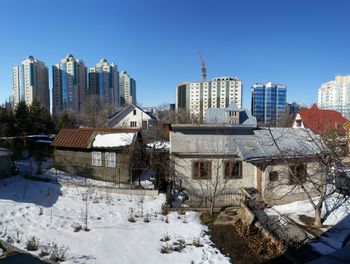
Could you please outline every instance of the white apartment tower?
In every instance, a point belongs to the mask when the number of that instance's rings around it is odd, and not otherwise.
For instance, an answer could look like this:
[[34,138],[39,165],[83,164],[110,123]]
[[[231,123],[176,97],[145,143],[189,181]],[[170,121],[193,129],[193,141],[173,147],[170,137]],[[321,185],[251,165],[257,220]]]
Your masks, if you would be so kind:
[[120,105],[119,92],[119,73],[116,65],[107,61],[107,59],[103,59],[98,63],[97,63],[95,67],[89,69],[89,93],[99,95],[105,103],[113,104],[116,108]]
[[135,106],[137,102],[136,97],[136,81],[132,78],[129,75],[126,71],[122,71],[119,75],[119,88],[120,94],[119,92],[120,98],[120,106],[134,104]]
[[84,101],[86,96],[87,90],[87,69],[83,61],[75,58],[73,55],[68,55],[63,59],[61,60],[59,64],[57,64],[52,67],[53,73],[53,91],[52,95],[53,109],[53,114],[57,115],[61,112],[67,109],[72,109],[78,112],[80,111],[81,105]]
[[34,56],[30,56],[23,61],[22,61],[20,65],[13,68],[13,102],[15,107],[20,101],[26,102],[29,106],[35,100],[37,100],[44,106],[50,109],[50,104],[48,74],[48,69],[42,61],[37,60],[32,57]]
[[177,113],[181,109],[187,111],[191,114],[205,120],[205,110],[209,108],[227,108],[231,102],[234,102],[238,108],[242,108],[242,82],[238,78],[232,77],[218,77],[209,81],[195,82],[182,82],[177,85],[176,104],[176,109]]
[[345,118],[350,119],[350,75],[338,75],[334,80],[321,84],[321,85],[318,91],[318,107],[322,109],[328,109],[337,111],[341,113]]

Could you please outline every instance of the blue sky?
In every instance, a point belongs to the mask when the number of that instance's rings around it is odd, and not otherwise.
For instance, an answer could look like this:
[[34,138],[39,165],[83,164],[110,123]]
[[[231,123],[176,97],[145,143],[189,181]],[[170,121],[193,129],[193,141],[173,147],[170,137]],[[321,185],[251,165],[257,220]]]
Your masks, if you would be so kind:
[[12,85],[11,72],[13,67],[30,55],[45,62],[50,71],[50,90],[52,87],[51,66],[70,53],[83,60],[90,68],[102,58],[116,63],[120,69],[128,71],[137,81],[137,100],[144,106],[156,105],[175,102],[176,83],[183,81],[201,80],[201,68],[198,52],[202,53],[206,62],[209,79],[219,76],[237,76],[243,81],[243,107],[250,107],[251,87],[253,83],[271,81],[287,84],[287,101],[299,101],[309,105],[317,100],[317,89],[321,83],[333,79],[336,74],[350,74],[350,1],[344,0],[193,0],[126,0],[122,1],[116,0],[25,0],[19,1],[5,0],[1,2],[0,15],[1,33],[0,42],[0,104],[11,95]]

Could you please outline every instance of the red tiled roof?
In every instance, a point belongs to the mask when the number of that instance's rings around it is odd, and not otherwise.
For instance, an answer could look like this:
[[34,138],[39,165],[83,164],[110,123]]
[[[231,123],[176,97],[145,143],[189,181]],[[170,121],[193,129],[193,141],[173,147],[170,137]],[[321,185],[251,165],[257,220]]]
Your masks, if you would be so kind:
[[346,131],[343,126],[348,120],[342,116],[339,112],[333,110],[329,110],[319,109],[314,103],[310,109],[304,108],[306,109],[300,109],[299,112],[303,123],[305,127],[310,129],[314,132],[318,134],[322,134],[327,131],[327,129],[331,128],[335,128],[338,132],[339,135],[344,135]]
[[140,129],[122,129],[100,128],[68,128],[66,129],[61,129],[60,131],[52,143],[52,146],[56,148],[58,147],[63,148],[71,148],[84,149],[89,148],[96,134],[101,133],[101,134],[118,133],[138,132]]

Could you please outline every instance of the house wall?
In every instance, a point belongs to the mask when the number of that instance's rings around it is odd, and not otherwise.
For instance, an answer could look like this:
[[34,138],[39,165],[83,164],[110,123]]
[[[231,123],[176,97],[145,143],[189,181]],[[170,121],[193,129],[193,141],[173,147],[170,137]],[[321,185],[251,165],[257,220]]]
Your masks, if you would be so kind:
[[[290,176],[289,170],[285,164],[268,165],[263,173],[263,189],[262,193],[265,201],[271,204],[281,204],[293,202],[295,201],[308,199],[308,198],[304,191],[299,187],[295,184],[289,184],[289,180]],[[326,179],[325,174],[321,167],[319,163],[315,162],[304,162],[307,166],[307,175],[312,178],[313,181],[317,183],[321,183]],[[319,194],[316,190],[314,185],[310,182],[306,181],[304,185],[308,190],[308,191],[313,197]],[[270,182],[269,177],[269,173],[272,171],[278,171],[278,180]],[[294,164],[298,165],[303,163],[303,161],[299,161]]]
[[[139,128],[148,129],[148,127],[150,124],[151,126],[153,121],[149,115],[139,109],[140,108],[135,107],[135,108],[118,122],[114,127],[115,128],[121,127],[124,128]],[[147,127],[143,127],[142,124],[143,120],[147,122]],[[131,127],[131,122],[136,122],[136,127]],[[136,114],[134,116],[134,110],[136,110]]]
[[[224,179],[224,168],[223,161],[228,161],[231,159],[225,158],[208,158],[199,156],[195,157],[180,157],[172,156],[171,158],[173,166],[173,174],[177,180],[181,180],[183,187],[192,191],[201,192],[201,188],[209,186],[212,187],[210,183],[218,182],[220,186],[225,186],[224,191],[227,192],[237,192],[243,187],[253,187],[255,183],[254,180],[256,171],[255,166],[246,162],[242,162],[242,179]],[[206,161],[212,161],[212,176],[210,180],[204,179],[194,179],[192,173],[192,165],[193,161],[199,161],[197,160]]]
[[88,151],[80,151],[62,150],[56,149],[54,152],[55,168],[69,173],[71,174],[94,179],[119,183],[128,183],[130,179],[129,175],[129,158],[125,153],[116,152],[116,167],[114,168],[105,167],[105,152],[115,152],[110,150],[102,151],[102,166],[92,166],[92,152]]

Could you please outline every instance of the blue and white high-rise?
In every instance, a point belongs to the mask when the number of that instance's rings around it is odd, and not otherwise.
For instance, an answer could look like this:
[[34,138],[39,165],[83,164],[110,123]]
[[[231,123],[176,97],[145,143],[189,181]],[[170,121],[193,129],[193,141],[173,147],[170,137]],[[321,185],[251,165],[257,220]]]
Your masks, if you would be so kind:
[[99,95],[103,102],[111,105],[115,107],[120,106],[119,91],[119,73],[116,65],[107,61],[107,59],[103,59],[98,63],[97,63],[95,67],[89,69],[89,94]]
[[136,82],[126,71],[122,71],[119,75],[119,80],[120,90],[119,95],[120,93],[120,100],[121,106],[132,104],[136,105],[137,104],[136,95]]
[[59,64],[57,64],[52,67],[53,79],[53,91],[52,95],[53,109],[53,114],[56,115],[60,113],[65,110],[71,109],[77,112],[79,112],[82,104],[86,96],[87,90],[87,69],[83,61],[75,58],[73,55],[68,55],[63,59],[61,60]]
[[12,97],[14,106],[16,106],[20,101],[24,101],[29,105],[35,100],[39,101],[42,105],[50,109],[50,104],[48,74],[48,67],[41,61],[37,60],[32,56],[30,56],[23,61],[22,61],[20,65],[13,67],[13,90]]
[[277,84],[270,82],[266,83],[257,83],[252,86],[252,94],[251,109],[252,115],[256,117],[258,124],[270,125],[275,126],[282,124],[285,117],[286,109],[286,100],[287,86],[282,84]]

